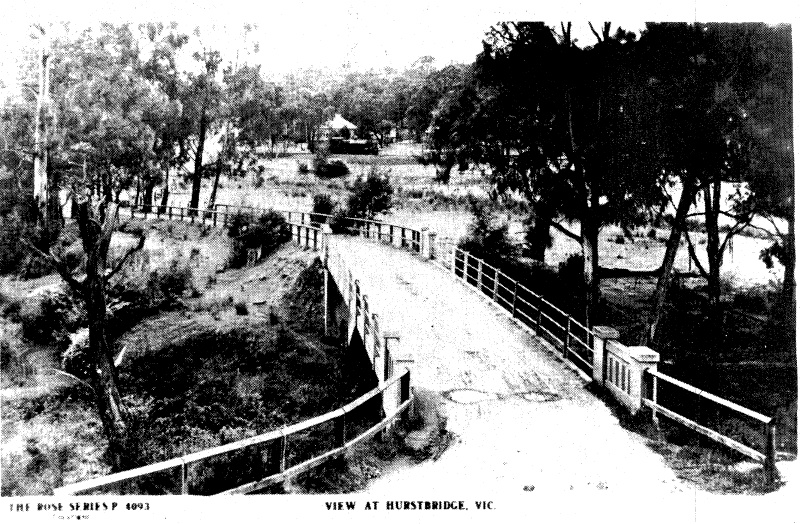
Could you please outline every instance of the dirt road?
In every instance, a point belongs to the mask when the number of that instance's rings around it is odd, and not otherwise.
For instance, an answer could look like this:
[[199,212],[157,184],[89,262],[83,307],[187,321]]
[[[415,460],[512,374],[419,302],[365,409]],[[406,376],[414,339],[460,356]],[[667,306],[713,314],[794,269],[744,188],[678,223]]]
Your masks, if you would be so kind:
[[439,459],[377,480],[369,489],[368,493],[429,492],[455,483],[460,490],[498,490],[508,493],[521,493],[525,490],[590,490],[630,492],[649,490],[672,494],[686,489],[656,454],[649,450],[641,437],[621,428],[607,406],[585,390],[586,382],[553,356],[544,342],[527,334],[444,271],[407,253],[356,238],[334,237],[334,247],[345,257],[368,297],[371,310],[378,313],[382,327],[400,332],[402,349],[414,355],[413,386],[440,394],[448,421],[446,427],[456,435],[454,443]]

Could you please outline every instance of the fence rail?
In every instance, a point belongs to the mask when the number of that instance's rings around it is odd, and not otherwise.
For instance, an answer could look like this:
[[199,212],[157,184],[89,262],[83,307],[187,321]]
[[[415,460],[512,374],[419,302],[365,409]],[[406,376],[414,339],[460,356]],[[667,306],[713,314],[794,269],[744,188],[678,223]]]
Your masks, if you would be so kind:
[[[347,272],[350,289],[347,297],[354,302],[355,319],[361,319],[360,325],[367,348],[375,353],[375,371],[379,379],[379,386],[339,409],[291,426],[239,441],[131,470],[73,484],[54,490],[56,495],[71,495],[113,492],[143,494],[167,493],[184,494],[245,493],[260,490],[311,469],[344,452],[391,425],[411,404],[410,372],[407,368],[395,375],[396,362],[379,328],[376,314],[370,314],[368,304],[340,255],[332,251],[318,221],[312,221],[309,213],[283,212],[293,241],[305,248],[324,250],[325,263],[333,262],[337,273]],[[212,210],[172,206],[152,209],[135,206],[129,210],[133,219],[138,211],[145,218],[152,217],[194,222],[209,223],[214,226],[227,225],[233,215],[245,211],[252,223],[267,210],[257,208]],[[359,233],[371,238],[382,239],[380,227],[390,227],[389,239],[393,243],[395,226],[367,220],[351,219]],[[415,230],[400,228],[400,238],[405,238],[407,230],[412,232],[412,240],[421,241]],[[303,442],[310,439],[313,445],[310,451]]]
[[[765,473],[769,483],[774,480],[776,453],[776,420],[772,418],[703,390],[655,370],[646,370],[645,377],[643,403],[651,409],[654,422],[658,425],[658,416],[662,415],[711,439],[764,464]],[[699,407],[701,400],[711,403],[716,407],[722,407],[740,417],[754,421],[760,426],[761,440],[761,450],[754,449],[755,444],[741,442],[708,427],[699,421],[691,419],[685,411],[693,406]],[[663,390],[667,384],[679,391],[675,396],[681,398],[682,402],[670,402],[663,399]],[[691,415],[699,419],[699,413],[695,412]],[[684,411],[683,415],[677,411]],[[690,401],[693,396],[695,401]]]
[[[622,349],[597,355],[598,347],[606,348],[603,341],[596,338],[595,332],[541,296],[496,268],[466,251],[459,249],[453,240],[443,237],[434,240],[430,250],[430,258],[473,291],[486,298],[518,322],[552,344],[564,359],[591,377],[601,382],[632,406],[638,402],[650,409],[655,421],[659,414],[763,463],[768,482],[775,478],[775,419],[766,416],[646,367],[633,367],[634,363]],[[763,437],[762,452],[707,427],[663,402],[657,400],[657,383],[658,379],[688,394],[756,421],[760,424]],[[371,220],[335,217],[330,215],[291,211],[282,211],[289,219],[299,216],[301,224],[327,223],[337,225],[341,230],[387,243],[419,253],[423,252],[423,231]],[[232,211],[254,213],[261,211],[257,208],[245,208],[240,211],[233,206],[225,206],[221,216],[226,223]]]
[[559,349],[563,357],[571,362],[590,377],[592,373],[593,347],[593,335],[590,329],[541,296],[493,266],[457,247],[451,239],[441,238],[434,241],[433,255],[434,261],[471,289],[488,299],[510,315],[514,319],[529,328]]
[[[413,398],[410,389],[410,371],[406,369],[378,387],[336,410],[288,427],[272,431],[239,441],[138,468],[54,489],[56,496],[107,493],[142,493],[142,487],[157,487],[158,493],[185,494],[210,494],[202,484],[216,460],[218,469],[228,469],[232,460],[261,461],[247,466],[257,477],[246,482],[236,479],[233,486],[227,486],[216,493],[247,493],[263,489],[306,471],[346,451],[392,424],[411,405]],[[288,451],[294,437],[327,424],[330,425],[329,435],[332,445],[322,453],[294,462]],[[383,409],[383,398],[388,395],[400,399],[394,409],[386,414]],[[214,472],[221,477],[222,483],[226,479],[225,472]],[[373,410],[373,414],[363,412],[365,408]],[[162,474],[153,482],[152,476]],[[353,436],[354,429],[359,432]],[[378,399],[382,402],[371,402]]]
[[[655,423],[660,414],[747,456],[763,463],[767,482],[773,482],[775,474],[776,446],[776,424],[774,419],[675,379],[646,366],[634,368],[635,360],[626,355],[625,347],[618,343],[614,351],[607,351],[604,344],[596,344],[594,331],[536,293],[482,260],[459,248],[451,239],[440,238],[435,241],[435,262],[472,290],[488,299],[518,322],[548,341],[560,352],[561,356],[595,379],[599,376],[603,386],[608,388],[629,405],[637,405],[637,400],[650,409]],[[762,443],[761,451],[711,429],[657,401],[656,385],[658,379],[720,407],[725,408],[759,423]],[[594,355],[598,347],[602,347],[603,355]],[[595,369],[599,361],[602,367],[598,373]],[[641,377],[634,376],[637,371],[645,375]]]

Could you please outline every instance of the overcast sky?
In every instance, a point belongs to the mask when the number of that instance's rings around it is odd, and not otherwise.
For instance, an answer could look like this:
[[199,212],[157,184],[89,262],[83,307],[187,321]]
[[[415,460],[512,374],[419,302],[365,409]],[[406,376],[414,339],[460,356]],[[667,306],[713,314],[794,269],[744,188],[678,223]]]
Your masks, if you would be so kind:
[[316,66],[337,67],[347,62],[357,69],[375,68],[387,66],[402,70],[422,55],[432,55],[440,67],[452,62],[470,62],[480,50],[481,41],[489,27],[498,21],[512,19],[543,20],[553,25],[562,20],[574,20],[574,33],[582,45],[594,42],[587,22],[592,21],[597,28],[605,19],[634,31],[641,30],[644,20],[717,21],[760,20],[770,22],[795,22],[797,14],[787,11],[786,1],[770,0],[743,2],[670,0],[659,6],[643,8],[641,1],[597,5],[574,0],[547,3],[541,0],[514,1],[490,6],[466,2],[424,2],[416,0],[396,0],[392,2],[341,0],[314,1],[248,2],[199,0],[186,2],[163,0],[139,0],[123,3],[116,0],[88,1],[16,0],[4,7],[4,21],[0,33],[0,80],[7,79],[17,55],[13,50],[28,40],[30,23],[36,20],[70,20],[75,29],[100,20],[113,22],[176,21],[187,32],[200,25],[205,41],[227,54],[241,46],[240,28],[245,21],[259,25],[251,37],[260,47],[257,60],[272,74],[281,75],[294,69]]

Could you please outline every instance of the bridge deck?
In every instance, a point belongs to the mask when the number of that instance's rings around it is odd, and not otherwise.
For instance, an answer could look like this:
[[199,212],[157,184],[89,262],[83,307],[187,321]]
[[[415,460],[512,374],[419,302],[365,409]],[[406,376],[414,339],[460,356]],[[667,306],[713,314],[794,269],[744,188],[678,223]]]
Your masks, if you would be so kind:
[[416,494],[454,491],[521,493],[526,485],[538,491],[590,490],[595,491],[679,493],[687,490],[656,454],[647,448],[643,438],[622,428],[607,406],[585,390],[586,382],[551,353],[546,342],[532,336],[440,268],[406,252],[359,238],[334,236],[331,246],[343,256],[368,298],[371,311],[378,313],[382,328],[400,332],[402,351],[413,355],[412,382],[417,387],[440,395],[448,429],[456,434],[454,444],[435,462],[426,462],[380,478],[366,492],[395,497],[404,492]]

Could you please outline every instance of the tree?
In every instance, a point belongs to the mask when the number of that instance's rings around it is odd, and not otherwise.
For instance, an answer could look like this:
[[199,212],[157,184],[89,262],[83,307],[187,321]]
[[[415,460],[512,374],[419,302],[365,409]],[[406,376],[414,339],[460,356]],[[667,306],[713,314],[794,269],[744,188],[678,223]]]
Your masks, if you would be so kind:
[[138,242],[113,264],[108,260],[112,234],[118,227],[118,208],[119,192],[129,186],[138,173],[153,168],[157,132],[167,105],[165,96],[156,85],[139,76],[134,66],[127,28],[103,25],[97,36],[88,32],[58,42],[53,53],[53,109],[58,126],[53,126],[53,165],[70,183],[76,203],[78,228],[85,259],[83,274],[75,274],[64,260],[63,254],[49,246],[36,245],[28,239],[23,240],[29,248],[51,264],[71,289],[85,303],[89,325],[89,360],[96,371],[90,376],[96,404],[109,445],[109,459],[114,470],[124,469],[127,464],[127,422],[117,386],[118,379],[106,328],[106,285],[132,254],[144,246],[144,232],[129,230],[138,237]]
[[[543,258],[551,226],[581,244],[584,262],[584,279],[588,292],[585,315],[588,324],[599,300],[599,233],[604,226],[617,223],[627,227],[642,222],[645,210],[659,201],[661,197],[640,145],[635,138],[641,128],[638,107],[643,101],[634,88],[633,72],[627,65],[635,45],[635,36],[620,29],[612,36],[607,22],[593,47],[579,49],[571,39],[571,24],[563,25],[560,36],[542,23],[503,23],[491,30],[474,65],[475,73],[458,94],[449,96],[435,114],[431,136],[445,174],[453,164],[484,166],[496,192],[517,191],[528,199],[534,216],[534,256]],[[579,222],[579,234],[563,226],[556,218]]]
[[[710,326],[720,327],[720,271],[726,246],[733,236],[749,225],[758,207],[755,200],[740,193],[727,209],[722,207],[722,182],[745,182],[749,179],[759,185],[751,170],[753,154],[763,148],[747,130],[753,126],[750,107],[763,84],[770,67],[768,61],[759,56],[756,34],[765,26],[710,24],[648,24],[640,43],[640,61],[649,102],[649,125],[655,137],[650,148],[659,161],[665,175],[664,180],[680,180],[681,195],[675,214],[664,260],[641,338],[643,343],[651,343],[655,337],[681,236],[685,238],[701,273],[708,283]],[[707,242],[708,268],[699,264],[685,223],[698,192],[703,195]],[[720,241],[719,218],[724,215],[735,222]]]

